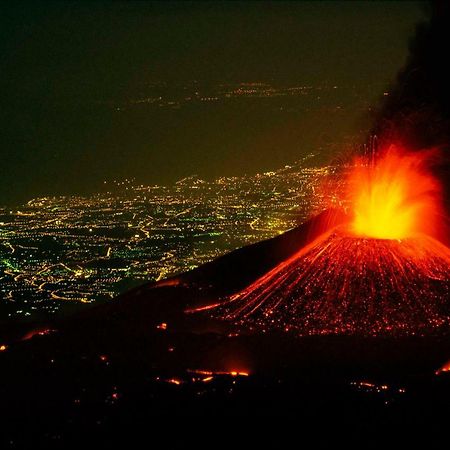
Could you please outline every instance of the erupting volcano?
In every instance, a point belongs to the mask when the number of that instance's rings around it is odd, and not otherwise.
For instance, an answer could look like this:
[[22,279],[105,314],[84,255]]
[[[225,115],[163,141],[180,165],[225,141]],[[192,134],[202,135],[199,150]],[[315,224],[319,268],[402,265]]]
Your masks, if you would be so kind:
[[409,335],[434,333],[448,329],[450,322],[450,304],[448,297],[450,286],[450,249],[438,240],[439,221],[444,218],[440,205],[440,184],[430,173],[428,166],[432,153],[428,152],[410,154],[401,152],[393,145],[374,163],[369,164],[361,159],[355,160],[347,180],[348,192],[346,203],[349,207],[348,222],[334,227],[244,289],[208,311],[214,317],[230,321],[242,329],[294,331],[301,335],[324,334],[392,335]]

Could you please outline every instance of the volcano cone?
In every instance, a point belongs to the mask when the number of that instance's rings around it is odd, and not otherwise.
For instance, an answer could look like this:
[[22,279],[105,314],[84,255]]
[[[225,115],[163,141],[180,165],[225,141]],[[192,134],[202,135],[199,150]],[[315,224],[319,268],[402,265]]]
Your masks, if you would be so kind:
[[436,333],[448,328],[450,317],[449,289],[450,285],[450,249],[429,236],[419,235],[403,240],[378,239],[358,237],[339,229],[335,229],[319,238],[246,288],[209,312],[216,317],[234,322],[238,327],[263,331],[274,329],[297,332],[302,335],[326,334],[395,335],[408,335]]

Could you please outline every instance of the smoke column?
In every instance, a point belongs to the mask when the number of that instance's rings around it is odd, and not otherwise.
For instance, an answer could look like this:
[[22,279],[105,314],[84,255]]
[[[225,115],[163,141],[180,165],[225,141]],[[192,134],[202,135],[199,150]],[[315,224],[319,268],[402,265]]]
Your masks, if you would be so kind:
[[385,141],[399,141],[411,151],[434,148],[440,149],[440,156],[435,165],[434,172],[443,185],[444,201],[448,217],[450,202],[450,102],[450,71],[448,61],[450,38],[450,3],[445,1],[434,1],[424,5],[428,13],[428,20],[417,25],[415,34],[410,43],[410,53],[406,64],[399,73],[395,82],[389,90],[389,95],[384,98],[376,115],[373,133]]

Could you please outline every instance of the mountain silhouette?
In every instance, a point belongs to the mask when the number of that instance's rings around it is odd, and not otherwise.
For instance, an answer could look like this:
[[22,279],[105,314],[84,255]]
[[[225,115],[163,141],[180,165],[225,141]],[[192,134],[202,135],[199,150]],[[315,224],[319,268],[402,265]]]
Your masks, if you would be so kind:
[[[187,273],[156,283],[150,283],[134,289],[109,302],[53,322],[7,332],[0,355],[0,369],[2,373],[0,415],[4,425],[5,442],[23,445],[73,442],[74,436],[101,442],[127,438],[132,428],[148,437],[149,425],[155,435],[162,435],[165,425],[185,423],[185,417],[201,416],[204,424],[221,417],[268,416],[295,417],[307,432],[309,424],[352,422],[356,436],[366,435],[365,420],[377,424],[387,421],[393,427],[409,426],[419,419],[424,408],[431,412],[427,423],[435,425],[448,416],[448,398],[450,381],[443,368],[450,356],[450,341],[446,333],[372,336],[368,333],[311,335],[274,328],[254,326],[259,319],[254,317],[245,325],[212,313],[211,305],[227,308],[227,302],[272,271],[276,271],[287,261],[301,261],[301,267],[315,262],[297,258],[300,251],[330,238],[322,236],[325,229],[346,222],[347,218],[329,211],[277,237],[239,249]],[[295,428],[289,428],[280,438],[276,426],[270,436],[288,442]],[[163,434],[170,444],[185,443],[180,434]],[[351,259],[352,247],[340,237],[330,237],[331,241],[347,248]],[[331,264],[332,254],[323,256]],[[418,315],[421,320],[429,316]]]

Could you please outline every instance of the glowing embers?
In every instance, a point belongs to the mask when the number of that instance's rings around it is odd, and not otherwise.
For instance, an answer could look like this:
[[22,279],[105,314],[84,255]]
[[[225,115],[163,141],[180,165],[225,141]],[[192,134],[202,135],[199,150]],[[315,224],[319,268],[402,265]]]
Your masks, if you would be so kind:
[[365,381],[354,381],[350,382],[350,386],[358,392],[364,395],[369,395],[374,397],[378,397],[382,402],[383,400],[384,405],[388,405],[392,402],[398,400],[400,396],[406,393],[406,389],[402,387],[397,387],[388,385]]
[[33,329],[23,336],[22,340],[25,341],[33,338],[37,336],[45,336],[50,334],[56,332],[56,330],[48,328],[40,328],[36,329]]
[[201,384],[205,383],[231,381],[232,385],[236,384],[236,380],[249,377],[249,372],[240,370],[222,371],[218,371],[195,369],[188,369],[184,375],[180,377],[169,377],[169,378],[157,376],[154,380],[178,386],[189,384]]
[[440,208],[440,188],[439,184],[429,171],[428,166],[434,152],[427,151],[412,153],[402,153],[396,146],[392,146],[371,166],[361,159],[356,161],[349,178],[349,199],[354,217],[352,229],[356,235],[384,239],[402,239],[413,236],[416,232],[422,232],[433,235]]
[[450,374],[450,361],[448,361],[434,373],[437,375],[439,375],[443,373]]
[[450,287],[450,250],[434,239],[423,235],[401,241],[360,238],[338,230],[323,236],[231,298],[208,312],[214,317],[230,320],[240,327],[266,331],[272,329],[295,332],[303,335],[320,334],[400,335],[429,333],[448,326],[450,322],[450,309],[448,299]]

